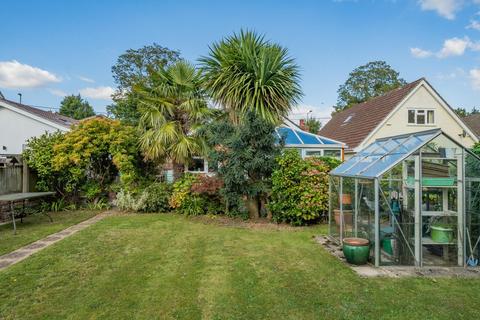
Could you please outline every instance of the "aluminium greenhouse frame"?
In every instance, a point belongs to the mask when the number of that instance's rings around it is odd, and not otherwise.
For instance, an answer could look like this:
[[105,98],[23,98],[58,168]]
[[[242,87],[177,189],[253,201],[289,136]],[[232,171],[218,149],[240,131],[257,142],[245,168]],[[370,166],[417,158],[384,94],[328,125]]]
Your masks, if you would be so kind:
[[[337,242],[342,243],[344,238],[349,236],[368,238],[372,244],[374,266],[387,264],[423,266],[427,260],[434,265],[445,260],[452,264],[464,266],[466,258],[472,254],[472,245],[468,248],[468,240],[475,242],[480,232],[480,208],[480,158],[463,147],[439,129],[425,131],[379,139],[374,142],[335,169],[330,174],[329,197],[329,234]],[[455,237],[444,242],[433,241],[433,229],[441,228],[431,221],[442,221],[447,219],[454,227]],[[476,168],[465,181],[466,159],[474,163]],[[466,201],[466,181],[468,185],[468,205]],[[391,244],[385,245],[391,238],[395,239]],[[472,201],[476,207],[470,211]],[[478,195],[472,200],[472,194]],[[444,256],[443,260],[437,256]]]

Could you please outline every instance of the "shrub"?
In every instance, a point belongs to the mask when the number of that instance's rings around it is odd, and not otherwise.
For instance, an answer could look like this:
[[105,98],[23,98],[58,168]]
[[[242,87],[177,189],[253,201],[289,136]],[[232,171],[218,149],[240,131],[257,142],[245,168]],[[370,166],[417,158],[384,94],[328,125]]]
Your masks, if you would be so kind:
[[193,184],[198,178],[198,176],[191,174],[186,173],[181,178],[177,179],[173,185],[173,191],[169,201],[170,207],[174,209],[180,209],[184,203],[185,199],[191,195],[191,188]]
[[119,209],[127,211],[134,210],[133,208],[134,208],[136,201],[135,197],[133,196],[132,192],[128,191],[124,189],[122,189],[116,194],[116,198],[113,202]]
[[271,199],[269,206],[274,220],[290,223],[294,225],[301,225],[314,222],[325,217],[328,209],[328,173],[331,169],[324,159],[312,157],[303,160],[296,150],[285,150],[284,154],[277,159],[278,169],[273,172],[272,179],[272,188]]
[[169,202],[171,207],[181,214],[190,215],[215,214],[223,213],[225,206],[222,198],[220,194],[220,190],[223,186],[223,181],[217,177],[213,177],[202,175],[185,174],[173,184],[173,192]]
[[204,202],[200,202],[203,206],[204,212],[211,214],[216,214],[223,213],[225,209],[225,205],[222,196],[220,195],[220,191],[224,185],[223,180],[216,176],[210,176],[202,175],[193,183],[191,188],[192,196],[198,195]]
[[145,188],[140,195],[134,208],[135,211],[146,212],[168,212],[170,209],[169,205],[170,191],[170,186],[166,183],[154,182]]
[[153,182],[146,187],[138,189],[136,193],[123,189],[120,190],[117,194],[114,203],[119,209],[127,211],[146,212],[168,212],[170,209],[169,205],[170,191],[171,187],[167,183]]

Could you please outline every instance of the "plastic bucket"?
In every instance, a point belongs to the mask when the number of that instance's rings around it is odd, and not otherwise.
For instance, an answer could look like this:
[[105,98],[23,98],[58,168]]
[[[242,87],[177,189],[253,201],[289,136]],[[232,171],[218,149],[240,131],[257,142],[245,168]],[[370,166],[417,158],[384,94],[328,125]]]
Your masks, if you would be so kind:
[[431,226],[431,239],[436,242],[439,243],[448,243],[453,242],[454,236],[454,232],[453,228],[449,227],[437,226]]

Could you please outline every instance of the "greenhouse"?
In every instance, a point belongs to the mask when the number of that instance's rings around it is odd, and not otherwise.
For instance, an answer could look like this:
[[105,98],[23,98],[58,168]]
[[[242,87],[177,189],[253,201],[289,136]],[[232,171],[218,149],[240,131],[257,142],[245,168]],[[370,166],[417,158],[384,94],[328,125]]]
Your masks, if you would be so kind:
[[480,159],[470,151],[457,143],[439,129],[379,139],[371,144],[331,172],[329,222],[329,234],[334,241],[341,244],[345,238],[355,237],[369,240],[370,248],[369,260],[377,266],[392,265],[417,266],[473,266],[478,265],[480,232]]

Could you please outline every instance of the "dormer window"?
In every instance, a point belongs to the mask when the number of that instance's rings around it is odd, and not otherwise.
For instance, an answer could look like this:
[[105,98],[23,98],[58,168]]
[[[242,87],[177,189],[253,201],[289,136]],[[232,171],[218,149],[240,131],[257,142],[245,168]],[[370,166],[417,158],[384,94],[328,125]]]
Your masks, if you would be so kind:
[[431,125],[435,123],[435,121],[434,110],[422,109],[412,109],[408,110],[408,124],[425,125]]

